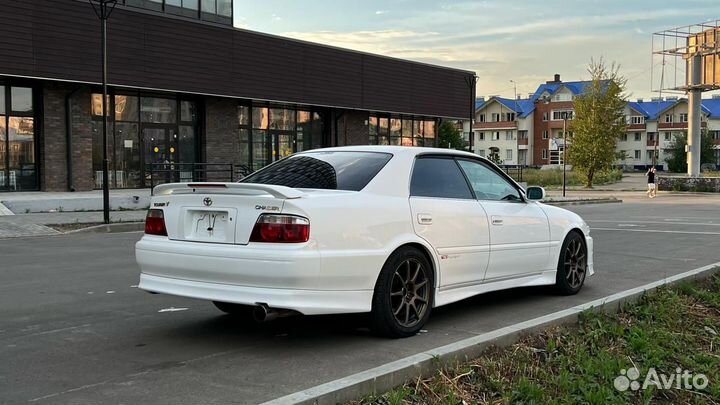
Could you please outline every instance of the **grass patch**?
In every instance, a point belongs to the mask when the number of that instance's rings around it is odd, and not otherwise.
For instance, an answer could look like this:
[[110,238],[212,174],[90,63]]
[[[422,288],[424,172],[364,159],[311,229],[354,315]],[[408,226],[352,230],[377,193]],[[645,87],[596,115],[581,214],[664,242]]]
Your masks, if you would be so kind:
[[[560,186],[562,185],[563,174],[562,170],[554,170],[524,169],[522,175],[522,181],[527,183],[528,185],[545,187]],[[594,185],[599,185],[610,184],[618,182],[622,179],[623,175],[622,170],[613,170],[611,171],[603,172],[595,175],[593,182]],[[566,171],[566,177],[567,185],[572,186],[581,186],[585,184],[585,176],[577,171]],[[511,176],[517,181],[520,181],[519,177],[515,172],[510,172]]]
[[[610,315],[592,312],[581,314],[579,325],[550,328],[541,333],[529,336],[507,348],[491,348],[478,359],[441,369],[433,377],[414,381],[381,396],[355,401],[352,405],[420,404],[435,405],[483,404],[720,404],[720,287],[720,276],[693,283],[685,283],[648,294],[637,303],[626,305],[619,313]],[[613,384],[622,371],[634,367],[640,371],[639,384],[643,384],[651,367],[659,374],[674,376],[679,368],[706,375],[710,385],[703,389],[660,389],[650,386],[646,389],[618,391]]]

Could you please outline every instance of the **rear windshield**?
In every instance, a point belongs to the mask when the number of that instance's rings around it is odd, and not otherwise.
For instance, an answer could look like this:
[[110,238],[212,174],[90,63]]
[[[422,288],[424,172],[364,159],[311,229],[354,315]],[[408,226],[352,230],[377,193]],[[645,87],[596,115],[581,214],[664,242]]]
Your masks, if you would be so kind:
[[392,157],[392,154],[375,152],[323,152],[319,151],[294,155],[273,164],[243,179],[240,183],[252,183],[278,185],[296,188],[323,189],[331,189],[353,191],[360,191],[371,181]]

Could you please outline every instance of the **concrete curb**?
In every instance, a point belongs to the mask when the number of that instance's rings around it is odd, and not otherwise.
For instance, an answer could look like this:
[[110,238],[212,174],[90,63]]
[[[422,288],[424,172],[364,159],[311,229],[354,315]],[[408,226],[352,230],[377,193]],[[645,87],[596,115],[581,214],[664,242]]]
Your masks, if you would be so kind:
[[624,201],[616,198],[604,198],[600,199],[586,199],[570,201],[558,201],[548,200],[544,201],[545,204],[557,206],[582,205],[599,204],[617,203],[621,203]]
[[699,268],[570,308],[473,337],[408,357],[343,378],[273,400],[266,402],[261,405],[288,405],[292,404],[311,405],[326,405],[342,403],[369,395],[385,392],[412,379],[422,376],[428,376],[444,365],[480,356],[490,346],[509,346],[524,336],[552,326],[577,322],[580,314],[588,310],[597,310],[616,313],[624,304],[636,301],[647,292],[683,281],[705,278],[719,271],[720,261],[713,264]]
[[145,222],[128,222],[124,223],[115,223],[98,225],[66,232],[62,233],[67,235],[71,234],[94,233],[114,233],[133,232],[144,231]]

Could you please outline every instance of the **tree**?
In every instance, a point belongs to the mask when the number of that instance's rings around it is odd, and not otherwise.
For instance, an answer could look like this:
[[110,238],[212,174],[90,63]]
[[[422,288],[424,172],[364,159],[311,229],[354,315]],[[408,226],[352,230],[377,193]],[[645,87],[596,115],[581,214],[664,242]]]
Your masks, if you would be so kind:
[[569,141],[568,160],[575,168],[583,174],[586,187],[592,188],[594,176],[599,173],[610,169],[616,158],[615,150],[618,137],[626,132],[626,123],[624,113],[627,100],[625,94],[626,79],[619,74],[619,66],[614,63],[607,67],[602,58],[598,61],[591,60],[588,69],[592,81],[575,101],[575,117],[571,124],[572,136]]
[[450,148],[462,150],[466,150],[467,142],[463,138],[455,123],[451,121],[443,121],[439,127],[438,142],[438,146],[441,148]]
[[[669,146],[667,162],[669,171],[672,172],[683,173],[687,172],[687,151],[686,153],[687,137],[685,133],[675,133],[673,137],[673,142]],[[712,137],[705,127],[703,128],[701,134],[701,149],[700,147],[701,164],[710,163],[714,163],[714,156],[713,141]]]

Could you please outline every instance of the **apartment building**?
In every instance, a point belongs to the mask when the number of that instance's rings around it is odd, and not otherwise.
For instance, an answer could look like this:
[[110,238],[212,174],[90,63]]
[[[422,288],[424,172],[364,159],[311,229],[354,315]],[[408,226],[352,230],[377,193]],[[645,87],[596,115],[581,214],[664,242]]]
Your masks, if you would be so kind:
[[487,99],[478,99],[476,103],[476,117],[471,132],[469,128],[469,122],[465,123],[464,132],[471,148],[474,153],[488,157],[497,162],[507,165],[526,165],[531,164],[533,129],[533,117],[534,103],[528,99],[511,99],[494,96]]
[[[552,80],[540,85],[537,90],[526,98],[511,99],[494,96],[487,99],[481,98],[476,99],[475,120],[470,128],[470,122],[464,122],[463,131],[472,152],[487,157],[506,165],[526,165],[535,166],[563,164],[566,134],[572,135],[572,121],[575,115],[574,99],[585,92],[592,82],[588,81],[563,82],[557,74]],[[667,170],[668,152],[676,133],[687,136],[688,118],[688,107],[686,98],[666,97],[628,102],[625,111],[628,126],[627,131],[617,142],[617,152],[624,152],[625,159],[618,159],[616,163],[634,169],[643,170],[654,163],[661,169]],[[714,163],[720,167],[720,95],[716,95],[711,99],[704,99],[702,103],[702,127],[710,131],[714,141]]]
[[[617,163],[629,167],[637,169],[643,169],[655,163],[660,169],[667,170],[667,160],[669,156],[669,150],[673,142],[675,135],[687,136],[688,124],[688,104],[686,98],[670,97],[663,98],[657,97],[650,100],[639,99],[628,103],[625,112],[628,125],[627,133],[618,140],[617,148],[618,152],[624,152],[625,159],[619,159]],[[710,131],[714,141],[714,160],[716,165],[720,165],[720,96],[716,95],[711,99],[702,100],[702,109],[701,124],[702,128]]]
[[481,98],[476,101],[475,121],[471,131],[467,122],[464,131],[474,153],[493,158],[506,165],[535,165],[562,164],[563,159],[565,118],[570,122],[574,115],[573,99],[582,93],[591,82],[563,82],[557,73],[552,80],[539,86],[537,90],[526,98],[510,99],[494,96],[486,100]]

